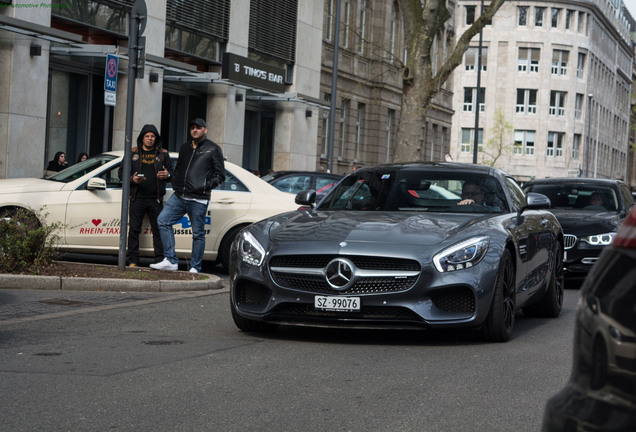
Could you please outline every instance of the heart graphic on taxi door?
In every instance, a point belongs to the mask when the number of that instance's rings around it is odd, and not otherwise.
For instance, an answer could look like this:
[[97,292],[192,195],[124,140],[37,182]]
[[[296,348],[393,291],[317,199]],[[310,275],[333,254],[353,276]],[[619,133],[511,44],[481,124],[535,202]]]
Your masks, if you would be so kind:
[[103,221],[100,219],[92,219],[92,223],[96,226],[97,226]]

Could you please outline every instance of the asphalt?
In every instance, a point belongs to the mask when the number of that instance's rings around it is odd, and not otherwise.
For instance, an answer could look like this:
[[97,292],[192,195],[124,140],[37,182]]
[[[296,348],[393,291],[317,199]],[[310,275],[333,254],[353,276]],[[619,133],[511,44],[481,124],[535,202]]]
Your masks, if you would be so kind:
[[223,281],[219,276],[211,274],[201,273],[208,278],[201,280],[154,280],[150,281],[123,279],[99,278],[69,277],[25,275],[0,274],[0,289],[56,290],[67,291],[107,291],[130,292],[178,292],[212,290],[221,290]]

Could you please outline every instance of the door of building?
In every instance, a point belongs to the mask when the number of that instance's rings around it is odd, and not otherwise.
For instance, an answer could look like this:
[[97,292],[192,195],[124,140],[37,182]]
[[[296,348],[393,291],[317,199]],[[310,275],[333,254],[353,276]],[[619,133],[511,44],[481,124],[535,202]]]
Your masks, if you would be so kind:
[[257,170],[262,174],[264,174],[273,167],[274,130],[275,122],[275,111],[269,111],[246,110],[244,128],[244,145],[242,165],[245,169],[252,171]]

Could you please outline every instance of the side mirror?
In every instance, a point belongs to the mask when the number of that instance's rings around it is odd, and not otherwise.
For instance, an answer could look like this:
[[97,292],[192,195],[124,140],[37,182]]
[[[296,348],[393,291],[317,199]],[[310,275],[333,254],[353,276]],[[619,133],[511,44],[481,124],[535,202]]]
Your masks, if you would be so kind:
[[545,195],[533,192],[529,192],[526,197],[526,205],[520,208],[518,212],[517,217],[519,218],[524,211],[528,209],[534,210],[543,209],[547,209],[551,208],[551,202],[549,198]]
[[302,191],[297,194],[295,198],[295,203],[301,205],[308,205],[310,206],[314,204],[316,200],[316,191],[312,189],[308,190]]
[[106,190],[106,181],[103,179],[98,177],[94,177],[90,179],[89,179],[87,183],[87,190]]

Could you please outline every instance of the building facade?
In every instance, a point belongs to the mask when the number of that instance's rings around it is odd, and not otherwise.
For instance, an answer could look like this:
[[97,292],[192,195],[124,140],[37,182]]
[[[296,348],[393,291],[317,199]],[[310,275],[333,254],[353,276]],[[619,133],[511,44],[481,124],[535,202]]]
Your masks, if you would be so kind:
[[[472,162],[477,134],[478,162],[495,164],[506,169],[520,181],[543,177],[574,176],[626,178],[628,167],[632,72],[633,53],[627,20],[621,9],[621,1],[590,1],[546,2],[542,1],[506,2],[484,30],[481,51],[481,71],[477,66],[479,59],[479,44],[476,37],[465,55],[464,62],[455,72],[453,106],[456,110],[451,135],[451,155],[457,161]],[[479,15],[479,2],[472,0],[459,0],[456,15],[456,30],[460,35]]]
[[[333,150],[332,171],[339,174],[350,172],[355,167],[389,162],[392,147],[395,143],[400,118],[403,84],[402,71],[404,60],[409,53],[405,49],[400,1],[391,0],[341,0],[340,21],[338,37],[338,66],[336,100],[332,105],[333,72],[336,31],[336,14],[337,0],[325,0],[320,91],[324,104],[335,109],[334,124],[330,127],[330,112],[328,108],[320,110],[320,122],[318,126],[318,151],[316,164],[319,170],[329,167],[329,134],[333,130]],[[424,160],[442,160],[450,148],[450,135],[452,115],[452,82],[447,82],[434,100],[426,124],[422,125],[422,154]],[[439,65],[447,58],[455,35],[451,18],[435,40],[434,55]],[[454,11],[454,2],[449,2],[449,10]]]
[[[227,159],[249,169],[315,169],[316,163],[319,110],[325,106],[320,101],[321,47],[323,28],[323,0],[206,0],[177,0],[136,2],[132,0],[86,0],[77,2],[13,0],[0,5],[0,103],[0,178],[42,176],[43,169],[57,151],[64,151],[72,163],[82,151],[91,155],[124,148],[127,115],[129,24],[134,5],[137,14],[144,12],[139,28],[145,40],[143,73],[134,82],[133,140],[145,123],[158,125],[166,147],[175,151],[188,137],[188,121],[197,116],[207,119],[210,138],[221,146]],[[109,53],[118,57],[117,85],[114,95],[105,90],[106,58]]]

